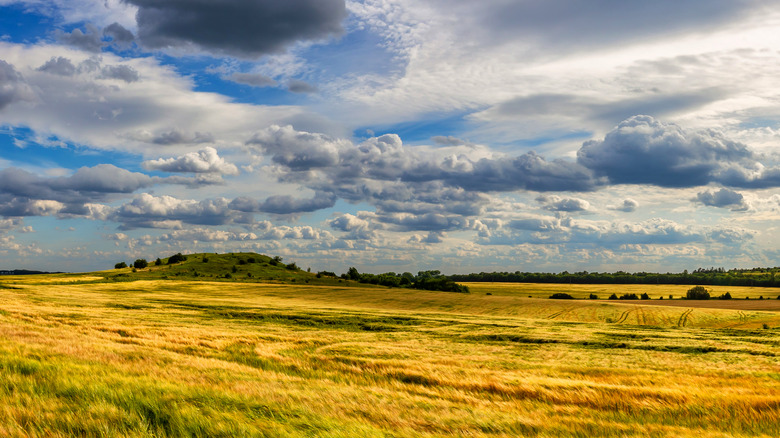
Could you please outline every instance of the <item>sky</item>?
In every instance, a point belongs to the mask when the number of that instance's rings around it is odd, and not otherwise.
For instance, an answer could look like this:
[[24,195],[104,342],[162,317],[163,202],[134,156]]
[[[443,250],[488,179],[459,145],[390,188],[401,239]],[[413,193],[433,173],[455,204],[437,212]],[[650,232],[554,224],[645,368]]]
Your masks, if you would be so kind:
[[780,80],[780,0],[657,0],[649,3],[614,0],[287,0],[0,0],[0,269],[35,269],[70,272],[109,269],[117,262],[195,252],[255,252],[280,256],[312,271],[411,272],[433,269],[448,273],[491,271],[628,271],[679,272],[703,267],[748,268],[780,265]]

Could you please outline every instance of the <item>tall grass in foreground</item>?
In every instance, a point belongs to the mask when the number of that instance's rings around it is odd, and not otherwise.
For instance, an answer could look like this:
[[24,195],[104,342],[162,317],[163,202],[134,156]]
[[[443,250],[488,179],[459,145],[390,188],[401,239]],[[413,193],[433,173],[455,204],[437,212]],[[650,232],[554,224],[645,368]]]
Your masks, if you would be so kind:
[[[0,292],[0,436],[271,436],[275,437],[436,436],[780,436],[780,333],[773,313],[655,308],[583,301],[563,303],[498,296],[479,296],[415,291],[304,286],[155,282],[113,284],[18,286]],[[691,324],[678,324],[686,311]]]

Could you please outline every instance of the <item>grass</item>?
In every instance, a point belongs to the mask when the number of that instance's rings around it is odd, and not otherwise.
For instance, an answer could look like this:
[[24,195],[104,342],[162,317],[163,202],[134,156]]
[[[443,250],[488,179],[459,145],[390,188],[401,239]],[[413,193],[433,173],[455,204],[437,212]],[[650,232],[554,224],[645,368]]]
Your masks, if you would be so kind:
[[[780,428],[780,316],[779,312],[652,306],[602,300],[549,300],[542,285],[534,292],[495,288],[491,297],[482,291],[460,294],[334,284],[230,283],[223,281],[178,281],[139,276],[128,282],[89,279],[66,283],[60,275],[36,278],[8,278],[0,296],[0,436],[132,436],[136,437],[187,436],[351,437],[514,436],[779,436]],[[567,288],[557,290],[575,295],[590,291]]]

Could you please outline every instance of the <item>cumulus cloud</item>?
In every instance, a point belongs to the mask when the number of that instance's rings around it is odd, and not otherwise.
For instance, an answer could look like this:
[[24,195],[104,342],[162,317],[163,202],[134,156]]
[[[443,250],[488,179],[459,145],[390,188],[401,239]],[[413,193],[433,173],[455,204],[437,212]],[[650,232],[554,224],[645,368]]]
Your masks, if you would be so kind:
[[0,110],[17,101],[30,100],[34,99],[34,94],[20,73],[18,73],[14,66],[0,59]]
[[743,211],[747,209],[747,205],[746,205],[742,194],[722,187],[719,191],[709,191],[699,192],[693,200],[707,206],[722,208],[728,208],[734,211]]
[[222,225],[241,220],[239,215],[228,207],[229,201],[224,198],[208,199],[200,201],[190,200],[184,200],[165,195],[157,197],[143,192],[130,202],[122,205],[112,214],[111,219],[122,224],[122,229],[143,228],[182,228],[183,224],[210,225]]
[[200,50],[220,55],[228,55],[243,58],[257,58],[263,55],[280,52],[298,41],[319,39],[342,33],[341,21],[347,16],[344,0],[300,0],[281,2],[273,0],[226,0],[218,2],[206,2],[195,0],[182,0],[161,2],[153,0],[126,0],[139,8],[136,16],[139,39],[144,46],[155,49],[178,48],[189,50]]
[[194,173],[214,173],[226,175],[236,175],[239,173],[237,167],[233,164],[226,161],[221,157],[219,157],[217,150],[211,147],[207,147],[197,152],[191,152],[179,157],[144,161],[142,164],[145,169],[150,170],[157,170],[167,172]]
[[766,168],[758,161],[758,157],[746,145],[729,140],[717,131],[711,130],[688,132],[677,125],[660,122],[649,116],[636,116],[622,122],[605,136],[604,140],[585,142],[577,155],[579,164],[592,170],[596,175],[606,177],[612,184],[651,184],[664,187],[688,187],[704,185],[714,182],[733,187],[772,187],[780,184],[780,168]]
[[134,42],[135,38],[133,33],[117,22],[114,22],[103,29],[103,35],[108,37],[112,40],[112,44],[116,45],[123,48],[128,47]]
[[617,211],[627,212],[631,212],[635,211],[639,204],[636,200],[629,198],[623,200],[622,204],[617,205],[608,207],[609,209]]
[[246,212],[261,212],[279,215],[291,215],[314,211],[335,206],[336,199],[334,195],[326,193],[316,193],[314,197],[309,199],[301,199],[286,195],[277,195],[269,197],[264,202],[259,202],[250,198],[244,197],[237,198],[231,202],[230,207],[236,210]]
[[118,79],[128,83],[137,82],[139,79],[139,72],[132,67],[127,65],[112,65],[103,67],[100,78],[109,79]]
[[79,29],[75,29],[69,33],[60,31],[57,35],[59,41],[86,51],[91,52],[98,53],[102,50],[103,44],[100,31],[97,27],[91,24],[85,25],[86,32]]
[[590,204],[584,200],[576,198],[565,198],[552,195],[554,196],[543,196],[537,197],[537,201],[543,204],[543,208],[546,210],[560,212],[580,212],[589,210]]
[[64,76],[73,76],[76,72],[76,66],[74,66],[70,59],[62,57],[52,57],[52,58],[36,70],[59,75]]

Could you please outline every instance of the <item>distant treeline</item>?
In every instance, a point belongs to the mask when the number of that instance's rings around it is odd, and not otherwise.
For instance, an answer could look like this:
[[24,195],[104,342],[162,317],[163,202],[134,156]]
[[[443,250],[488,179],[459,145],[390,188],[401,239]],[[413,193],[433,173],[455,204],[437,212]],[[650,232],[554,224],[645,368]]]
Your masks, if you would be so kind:
[[[469,290],[467,286],[457,284],[451,279],[445,276],[438,270],[425,271],[421,271],[414,275],[408,272],[400,274],[393,272],[389,272],[381,274],[359,273],[356,268],[350,267],[347,273],[341,275],[341,278],[357,281],[361,283],[381,285],[389,287],[395,287],[419,289],[424,290],[469,293]],[[321,271],[317,275],[335,276],[333,272]]]
[[[28,270],[0,270],[0,275],[26,275],[49,274],[54,274],[51,272],[42,271]],[[54,272],[57,273],[61,273],[59,272]]]
[[505,272],[461,274],[449,275],[450,279],[457,282],[507,282],[530,283],[560,283],[583,284],[672,284],[695,285],[747,286],[766,287],[780,287],[780,268],[757,268],[749,270],[736,269],[728,271],[722,268],[715,268],[705,269],[701,268],[692,272],[674,273],[652,273],[644,272],[630,273],[621,271],[610,273],[589,272],[585,271],[572,273],[567,272],[555,273]]

